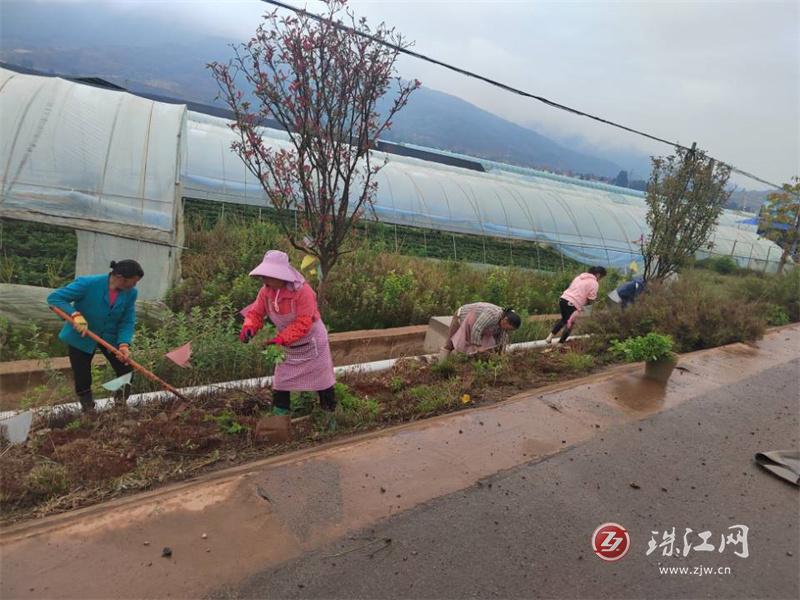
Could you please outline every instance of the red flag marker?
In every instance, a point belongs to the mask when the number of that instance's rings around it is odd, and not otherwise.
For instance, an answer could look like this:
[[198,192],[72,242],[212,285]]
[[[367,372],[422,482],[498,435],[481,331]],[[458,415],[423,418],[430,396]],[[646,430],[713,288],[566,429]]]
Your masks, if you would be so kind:
[[191,342],[189,342],[175,349],[164,355],[178,366],[186,368],[191,367],[190,360],[192,352]]

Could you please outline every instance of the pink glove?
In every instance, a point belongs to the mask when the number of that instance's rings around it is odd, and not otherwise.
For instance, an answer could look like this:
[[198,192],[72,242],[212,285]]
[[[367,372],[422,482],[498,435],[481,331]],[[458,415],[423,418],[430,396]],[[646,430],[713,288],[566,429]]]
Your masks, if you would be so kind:
[[247,343],[256,335],[257,331],[253,326],[245,324],[242,328],[239,336],[240,342]]
[[281,336],[276,336],[266,342],[266,345],[284,345],[284,341]]

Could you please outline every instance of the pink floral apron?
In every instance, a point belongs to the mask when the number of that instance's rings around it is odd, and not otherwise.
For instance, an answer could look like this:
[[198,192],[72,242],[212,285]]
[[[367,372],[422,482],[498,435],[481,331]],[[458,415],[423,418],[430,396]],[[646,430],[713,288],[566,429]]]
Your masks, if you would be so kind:
[[471,354],[488,350],[495,347],[497,343],[493,334],[488,328],[483,332],[481,344],[477,345],[471,343],[471,331],[477,317],[477,313],[473,311],[461,320],[460,326],[452,338],[453,347],[456,351]]
[[[285,347],[285,360],[276,366],[273,381],[273,389],[281,391],[318,391],[327,389],[334,385],[335,379],[327,331],[321,319],[316,319],[309,332],[302,338]],[[276,327],[279,333],[296,319],[296,311],[295,300],[291,300],[291,312],[284,314],[277,314],[272,306],[268,305],[268,317]]]

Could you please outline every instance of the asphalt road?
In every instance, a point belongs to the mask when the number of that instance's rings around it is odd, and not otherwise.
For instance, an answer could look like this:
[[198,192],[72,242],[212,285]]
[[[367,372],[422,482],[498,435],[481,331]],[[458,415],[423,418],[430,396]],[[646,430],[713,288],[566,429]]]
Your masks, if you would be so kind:
[[[464,491],[442,497],[239,584],[218,591],[214,597],[233,598],[799,598],[800,594],[800,490],[755,466],[753,456],[757,451],[800,448],[800,361],[793,361],[646,419],[606,431],[603,435],[550,457],[496,475]],[[606,562],[594,555],[589,539],[596,528],[609,520],[623,525],[630,534],[629,552],[617,562]],[[663,535],[675,528],[676,548],[682,548],[686,528],[692,529],[687,538],[692,547],[702,544],[698,533],[708,531],[713,551],[690,550],[687,556],[664,556]],[[748,557],[742,559],[743,543],[727,544],[720,553],[720,535],[734,533],[733,525],[747,525]],[[688,574],[663,574],[659,568],[688,567]],[[651,536],[660,546],[647,555]]]

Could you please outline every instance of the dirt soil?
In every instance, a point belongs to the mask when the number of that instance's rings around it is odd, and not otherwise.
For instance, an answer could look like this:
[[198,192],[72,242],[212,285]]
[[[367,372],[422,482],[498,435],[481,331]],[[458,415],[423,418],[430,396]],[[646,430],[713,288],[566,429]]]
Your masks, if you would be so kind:
[[0,521],[4,524],[87,506],[104,500],[197,476],[201,473],[313,445],[337,437],[502,400],[520,391],[579,377],[603,367],[612,359],[589,341],[578,340],[551,353],[528,351],[473,360],[454,358],[441,365],[413,359],[399,361],[389,372],[346,376],[336,388],[340,402],[336,413],[337,429],[333,432],[314,402],[306,405],[293,424],[293,441],[276,444],[254,434],[256,423],[271,408],[271,392],[267,389],[250,392],[237,391],[194,399],[191,408],[175,417],[166,404],[110,410],[93,415],[67,414],[37,418],[27,444],[0,447]]

